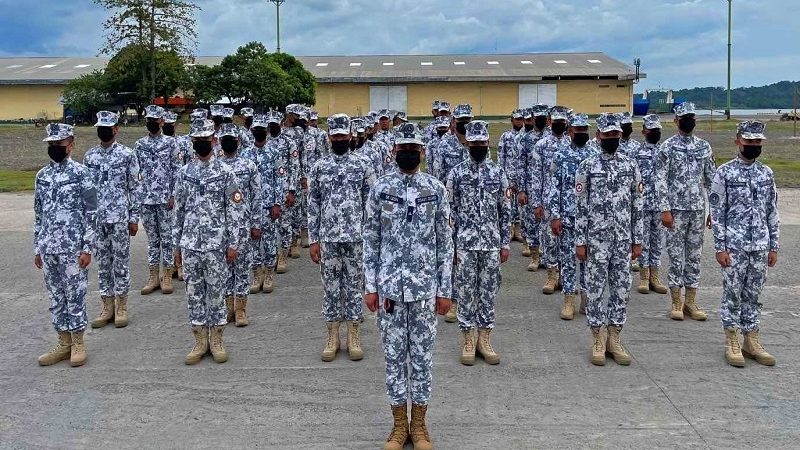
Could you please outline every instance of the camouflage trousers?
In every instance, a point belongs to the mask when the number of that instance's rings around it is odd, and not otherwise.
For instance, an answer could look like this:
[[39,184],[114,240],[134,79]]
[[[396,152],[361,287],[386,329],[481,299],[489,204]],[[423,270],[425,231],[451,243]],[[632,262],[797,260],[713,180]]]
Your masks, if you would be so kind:
[[173,266],[174,260],[171,232],[173,222],[173,212],[168,208],[166,204],[154,205],[141,204],[142,220],[148,241],[148,266]]
[[53,327],[59,332],[66,331],[72,332],[83,331],[87,325],[87,316],[85,304],[85,298],[88,287],[88,270],[80,268],[78,260],[79,254],[46,254],[41,256],[43,263],[44,284],[50,300],[50,309]]
[[228,272],[228,264],[225,258],[225,251],[214,251],[206,252],[182,249],[184,273],[190,325],[205,326],[226,325],[227,312],[224,300],[224,294]]
[[521,207],[518,202],[516,195],[511,195],[511,219],[512,223],[519,223],[521,219]]
[[[561,269],[562,287],[563,294],[576,295],[586,283],[586,264],[577,261],[575,244],[576,240],[575,228],[571,226],[562,225],[561,234],[558,241],[559,245],[558,260]],[[575,219],[572,219],[573,224]]]
[[280,248],[284,249],[288,249],[293,241],[299,237],[298,217],[300,214],[300,202],[301,195],[298,195],[295,205],[291,207],[283,204],[281,216],[278,221],[279,233],[279,240]]
[[227,277],[225,289],[225,296],[230,296],[245,297],[249,295],[249,288],[252,281],[252,272],[251,272],[254,247],[249,244],[254,241],[247,241],[249,243],[239,248],[238,256],[234,263],[227,263]]
[[730,250],[731,266],[722,269],[723,277],[723,291],[720,309],[720,315],[723,327],[728,328],[740,329],[746,333],[759,329],[761,305],[759,298],[765,284],[767,273],[768,250],[750,252]]
[[522,230],[526,241],[531,248],[536,247],[540,247],[540,235],[541,219],[535,218],[534,209],[529,203],[523,206],[520,206]]
[[[630,254],[631,250],[631,243],[626,241],[608,240],[601,240],[590,236],[587,248],[586,283],[587,304],[586,309],[587,322],[590,327],[599,327],[607,325],[621,326],[625,324],[627,313],[627,305],[629,298],[632,279],[630,270],[631,266]],[[609,294],[607,305],[603,306],[603,295],[607,282],[609,289]]]
[[334,242],[320,242],[321,253],[320,270],[324,293],[322,314],[326,322],[333,322],[342,320],[349,321],[361,320],[363,313],[362,299],[364,274],[363,265],[363,244],[359,242],[346,243]]
[[553,234],[550,224],[551,217],[549,213],[545,211],[545,216],[540,222],[541,243],[540,248],[542,265],[543,264],[547,267],[554,267],[558,266],[559,252],[559,238]]
[[661,255],[663,246],[664,232],[664,228],[661,221],[661,213],[657,211],[643,211],[643,232],[642,253],[638,260],[641,267],[660,267],[661,263]]
[[495,305],[502,278],[500,267],[499,250],[482,251],[464,250],[458,250],[458,263],[456,267],[456,281],[454,285],[459,293],[458,309],[457,313],[459,324],[461,330],[470,330],[476,328],[493,328],[495,320]]
[[277,236],[279,221],[267,220],[261,231],[261,237],[257,240],[250,240],[251,264],[251,268],[265,267],[270,268],[274,268],[277,263]]
[[699,284],[702,246],[703,248],[705,220],[704,211],[672,211],[674,222],[673,227],[667,230],[666,244],[670,262],[668,281],[669,287],[680,287],[697,288]]
[[308,223],[307,219],[308,215],[307,211],[308,201],[308,190],[303,190],[299,190],[300,193],[297,197],[297,207],[298,211],[295,215],[293,229],[295,231],[308,229]]
[[127,223],[121,223],[101,224],[97,225],[96,257],[98,268],[99,289],[101,296],[108,297],[127,295],[130,288],[130,272],[129,268],[130,252],[130,237]]
[[392,313],[387,312],[385,306],[389,299],[382,299],[377,318],[377,324],[381,334],[386,366],[386,384],[387,394],[393,406],[407,404],[409,397],[414,404],[427,405],[431,394],[432,372],[432,356],[437,324],[434,299],[406,303],[401,300],[394,301]]

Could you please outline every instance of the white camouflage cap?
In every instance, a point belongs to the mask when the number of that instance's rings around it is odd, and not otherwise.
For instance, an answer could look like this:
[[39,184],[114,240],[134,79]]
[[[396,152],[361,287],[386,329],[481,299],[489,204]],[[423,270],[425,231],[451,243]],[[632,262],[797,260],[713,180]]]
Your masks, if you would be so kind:
[[176,123],[178,119],[178,114],[174,112],[170,111],[165,111],[164,115],[163,116],[165,123],[172,124]]
[[210,114],[212,117],[217,116],[223,116],[224,114],[224,107],[223,105],[213,104],[214,105],[210,105]]
[[408,144],[415,144],[424,145],[422,134],[419,128],[416,124],[410,122],[406,122],[399,125],[396,129],[394,134],[395,138],[395,145]]
[[451,118],[448,116],[437,116],[435,120],[434,119],[435,126],[436,128],[449,127],[451,123]]
[[229,136],[239,138],[239,129],[235,124],[231,123],[226,123],[221,126],[220,129],[216,134],[218,139],[221,139],[222,137]]
[[514,109],[516,110],[512,111],[511,116],[514,119],[518,119],[523,118],[524,114],[524,113],[523,109]]
[[602,133],[614,131],[622,131],[620,124],[620,118],[619,114],[613,113],[603,113],[596,119],[596,123],[598,131]]
[[569,116],[569,108],[562,106],[553,106],[549,111],[550,118],[554,121],[557,120],[567,120]]
[[386,109],[381,109],[378,113],[378,117],[379,119],[384,118],[384,117],[388,119],[391,117],[391,113],[390,110]]
[[540,103],[535,105],[531,108],[534,117],[548,116],[550,110],[549,106]]
[[253,117],[254,113],[254,109],[250,107],[244,107],[240,109],[240,115],[246,117]]
[[451,105],[449,102],[445,101],[440,101],[438,108],[438,111],[450,111]]
[[319,118],[318,112],[314,110],[311,110],[309,113],[309,120],[318,120]]
[[254,118],[253,123],[251,128],[255,128],[259,127],[263,128],[267,128],[269,123],[269,118],[267,114],[254,114]]
[[407,122],[408,120],[404,111],[397,111],[394,115],[393,119],[399,119],[404,122]]
[[465,137],[468,142],[485,141],[489,141],[489,134],[488,123],[484,121],[480,120],[476,120],[466,124],[466,133]]
[[739,123],[737,127],[737,132],[742,138],[747,139],[759,139],[763,140],[767,138],[764,133],[766,127],[765,123],[755,120],[747,120]]
[[659,115],[655,114],[649,114],[643,117],[643,124],[644,128],[649,130],[656,129],[661,129],[662,127]]
[[680,117],[691,114],[695,114],[695,104],[691,102],[684,102],[674,107],[676,117]]
[[460,104],[456,106],[453,112],[453,117],[458,118],[473,117],[473,113],[471,105],[467,104]]
[[214,135],[214,130],[215,126],[213,121],[206,119],[202,119],[200,120],[195,120],[191,125],[190,133],[190,137],[209,137]]
[[633,122],[632,117],[630,112],[626,111],[625,111],[621,113],[620,118],[620,123],[623,124],[632,124]]
[[233,118],[235,111],[233,108],[225,107],[227,108],[223,108],[223,112],[222,113],[223,118]]
[[161,107],[156,105],[150,105],[145,108],[145,118],[150,118],[159,119],[163,118],[165,110]]
[[209,112],[207,109],[203,108],[195,108],[190,115],[190,118],[192,121],[200,119],[207,119],[208,117]]
[[438,110],[441,102],[441,100],[434,100],[432,103],[432,110]]
[[272,110],[268,112],[267,117],[267,123],[283,124],[284,116],[281,112],[278,111]]
[[350,119],[348,115],[342,113],[338,113],[331,116],[327,119],[329,130],[328,129],[329,135],[351,135]]
[[61,123],[49,123],[46,128],[46,138],[42,140],[45,142],[60,141],[74,136],[73,130],[73,126],[67,124]]
[[362,117],[351,118],[351,131],[354,135],[358,133],[362,133],[366,131],[366,120]]
[[570,127],[589,127],[588,115],[581,113],[577,113],[570,116],[569,123]]
[[118,121],[118,114],[114,112],[110,111],[100,111],[96,114],[97,122],[93,125],[96,127],[112,127],[117,125]]

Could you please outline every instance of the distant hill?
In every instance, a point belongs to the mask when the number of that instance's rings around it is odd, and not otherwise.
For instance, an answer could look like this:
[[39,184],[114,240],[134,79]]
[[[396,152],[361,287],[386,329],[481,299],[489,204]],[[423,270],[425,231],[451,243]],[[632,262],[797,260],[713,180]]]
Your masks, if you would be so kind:
[[[746,87],[731,89],[731,107],[735,109],[770,109],[789,108],[793,106],[793,99],[792,95],[793,85],[792,81],[783,81],[773,84],[757,87]],[[693,102],[699,107],[708,108],[713,94],[714,109],[724,109],[726,101],[726,89],[722,87],[699,87],[674,91],[674,97]],[[666,94],[655,92],[650,94],[651,104],[657,99],[666,97]],[[636,99],[641,98],[643,94],[635,94]],[[800,104],[800,94],[797,100]],[[800,90],[800,83],[797,88]]]

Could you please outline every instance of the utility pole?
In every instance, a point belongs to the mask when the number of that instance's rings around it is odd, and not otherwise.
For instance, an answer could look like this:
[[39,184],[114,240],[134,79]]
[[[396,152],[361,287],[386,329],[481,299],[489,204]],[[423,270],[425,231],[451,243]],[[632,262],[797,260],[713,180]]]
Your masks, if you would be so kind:
[[797,127],[798,119],[800,119],[797,114],[798,93],[796,81],[793,85],[793,105],[794,109],[793,126],[793,136],[797,138]]
[[730,121],[731,115],[731,57],[732,35],[731,31],[732,29],[732,0],[728,0],[728,40],[727,55],[728,59],[727,72],[727,98],[726,119]]
[[280,7],[286,0],[267,0],[271,3],[276,4],[276,26],[277,40],[276,38],[277,44],[277,53],[281,53],[280,40]]

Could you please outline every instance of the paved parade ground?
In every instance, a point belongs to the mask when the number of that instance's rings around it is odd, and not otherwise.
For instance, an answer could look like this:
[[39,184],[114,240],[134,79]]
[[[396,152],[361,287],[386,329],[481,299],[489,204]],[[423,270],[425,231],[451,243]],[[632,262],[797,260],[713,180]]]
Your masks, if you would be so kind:
[[[325,339],[319,275],[304,249],[300,260],[290,260],[290,273],[276,276],[276,292],[251,296],[248,328],[227,327],[224,340],[231,359],[223,365],[206,358],[197,366],[184,366],[183,358],[193,345],[182,282],[173,295],[138,295],[146,276],[146,240],[142,227],[133,244],[129,327],[87,330],[88,364],[72,369],[67,362],[40,368],[35,359],[55,342],[41,273],[33,267],[31,251],[32,194],[1,194],[0,199],[0,351],[0,448],[289,448],[379,449],[391,428],[391,415],[384,389],[384,363],[373,315],[367,317],[361,336],[366,358],[351,363],[343,351],[333,363],[323,363],[319,357]],[[439,321],[434,360],[434,385],[427,422],[437,449],[624,448],[797,448],[800,437],[800,271],[796,270],[800,249],[800,192],[783,190],[780,194],[782,245],[778,267],[770,270],[763,298],[762,343],[778,360],[776,367],[764,367],[748,359],[745,369],[728,367],[723,357],[724,335],[717,315],[722,281],[707,232],[698,302],[710,312],[708,322],[668,320],[669,295],[632,293],[623,341],[634,358],[631,367],[621,367],[609,360],[604,368],[589,363],[590,332],[582,315],[568,323],[558,318],[562,295],[545,296],[540,293],[546,272],[528,273],[515,242],[510,263],[505,264],[493,342],[502,359],[499,366],[490,367],[480,360],[472,368],[459,364],[461,336],[456,325]],[[88,302],[90,320],[98,314],[96,261],[92,261]]]

